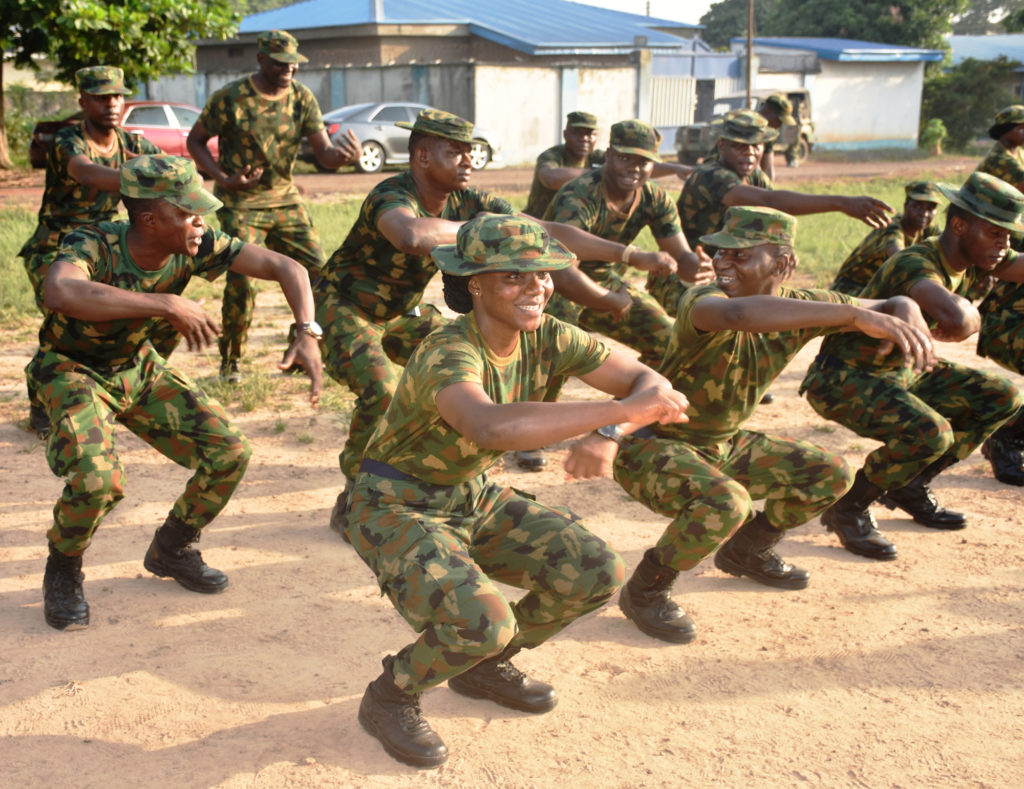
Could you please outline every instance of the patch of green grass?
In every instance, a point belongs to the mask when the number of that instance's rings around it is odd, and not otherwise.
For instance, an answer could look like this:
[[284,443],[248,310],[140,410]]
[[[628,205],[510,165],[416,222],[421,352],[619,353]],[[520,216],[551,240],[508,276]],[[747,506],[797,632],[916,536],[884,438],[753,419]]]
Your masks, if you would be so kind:
[[284,432],[287,428],[287,423],[285,420],[278,418],[275,422],[272,429],[275,434],[280,434]]
[[307,432],[301,432],[296,435],[296,440],[301,444],[311,444],[315,442],[315,439],[313,435]]
[[21,248],[34,232],[36,225],[36,211],[23,207],[0,208],[0,323],[7,325],[20,322],[30,318],[34,320],[38,318],[34,296],[25,271],[22,259],[17,256]]
[[836,429],[834,425],[829,424],[825,424],[817,425],[812,428],[816,432],[827,434],[832,434],[836,432]]

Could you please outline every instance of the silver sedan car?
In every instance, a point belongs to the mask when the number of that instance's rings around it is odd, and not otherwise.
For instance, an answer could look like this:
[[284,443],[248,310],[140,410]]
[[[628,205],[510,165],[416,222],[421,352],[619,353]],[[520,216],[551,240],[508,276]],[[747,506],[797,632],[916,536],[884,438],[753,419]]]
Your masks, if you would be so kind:
[[[408,144],[410,130],[394,125],[398,121],[414,122],[419,112],[430,107],[422,104],[403,102],[371,102],[344,106],[324,114],[323,118],[327,132],[332,141],[345,134],[350,127],[361,142],[361,155],[355,166],[364,173],[378,172],[385,165],[409,163]],[[501,145],[494,135],[479,127],[475,127],[471,153],[473,169],[482,169],[492,162],[502,162]],[[311,158],[311,151],[303,150],[304,158]],[[304,141],[304,149],[308,147],[308,142]]]

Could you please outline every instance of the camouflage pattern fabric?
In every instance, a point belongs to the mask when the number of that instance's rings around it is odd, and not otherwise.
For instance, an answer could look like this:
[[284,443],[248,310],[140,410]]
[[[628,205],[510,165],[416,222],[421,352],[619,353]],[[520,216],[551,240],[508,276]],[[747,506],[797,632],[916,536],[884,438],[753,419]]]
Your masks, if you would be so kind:
[[[936,459],[952,451],[959,460],[965,458],[1020,407],[1023,398],[1007,379],[943,360],[931,372],[917,373],[903,365],[898,355],[877,356],[879,341],[854,332],[828,336],[800,387],[812,407],[825,418],[839,422],[859,435],[885,442],[865,459],[864,470],[869,481],[885,490],[902,487]],[[932,280],[958,295],[964,295],[979,277],[974,266],[957,275],[946,264],[937,236],[895,254],[875,274],[859,295],[873,299],[904,295],[919,281]],[[1013,256],[999,265],[1006,266]]]
[[438,267],[445,273],[460,277],[471,277],[478,274],[505,272],[547,272],[563,270],[571,266],[576,260],[575,255],[556,239],[552,238],[540,223],[526,216],[484,213],[459,226],[454,244],[442,244],[434,247],[431,254]]
[[782,531],[799,526],[826,509],[849,488],[853,475],[843,459],[809,442],[780,438],[739,429],[727,439],[713,444],[692,445],[682,440],[653,437],[627,438],[614,463],[614,478],[632,498],[672,520],[655,545],[655,558],[662,564],[683,572],[694,567],[755,514],[754,502],[764,498],[763,510],[769,522]]
[[[241,250],[243,243],[211,228],[203,236],[199,251],[195,257],[179,254],[172,255],[161,269],[150,271],[141,270],[128,256],[125,236],[130,224],[116,221],[74,231],[66,236],[56,260],[69,262],[85,272],[91,280],[127,290],[140,292],[180,294],[194,275],[213,280],[227,269]],[[53,351],[97,370],[110,372],[135,365],[142,350],[150,344],[154,327],[162,321],[153,317],[94,322],[80,320],[60,313],[48,313],[39,332],[40,347],[45,351]]]
[[[354,303],[370,318],[387,321],[409,312],[421,301],[424,289],[437,269],[431,257],[401,252],[392,245],[377,228],[380,217],[388,211],[397,208],[408,208],[417,217],[431,217],[419,204],[414,181],[408,171],[384,180],[372,189],[364,201],[359,214],[344,243],[328,260],[324,274],[338,296]],[[451,193],[439,218],[465,222],[482,212],[511,214],[516,212],[506,200],[470,188]],[[334,341],[327,335],[327,348]]]
[[[324,254],[318,234],[305,207],[301,203],[267,210],[244,210],[223,208],[216,213],[223,232],[249,243],[287,255],[303,265],[309,273],[311,283],[320,277],[324,263]],[[257,289],[249,277],[229,270],[226,277],[222,306],[222,335],[219,341],[223,361],[237,361],[245,355],[248,331],[252,321]]]
[[985,158],[977,166],[976,171],[992,175],[1014,186],[1024,183],[1024,148],[1018,147],[1011,151],[1004,148],[998,141],[993,144]]
[[935,225],[929,225],[917,236],[908,236],[902,229],[902,215],[898,215],[885,227],[871,230],[840,266],[830,289],[857,296],[880,266],[890,257],[892,249],[901,250],[921,240],[939,235],[941,228]]
[[636,119],[630,119],[613,124],[610,131],[609,148],[623,154],[640,156],[657,163],[662,161],[658,152],[662,139],[662,135],[658,129],[643,121]]
[[987,357],[1009,370],[1024,374],[1024,284],[1004,281],[997,283],[988,296],[979,307],[982,317],[982,323],[978,339],[977,351],[980,356]]
[[426,108],[419,112],[414,123],[406,121],[395,121],[395,126],[409,130],[415,133],[445,138],[459,142],[472,143],[473,124],[469,121],[446,111],[430,108]]
[[[695,248],[700,242],[700,236],[712,233],[721,227],[727,207],[722,201],[725,195],[737,185],[744,184],[766,189],[773,189],[772,183],[764,171],[757,167],[746,181],[719,161],[701,163],[691,174],[684,185],[677,206],[683,232],[691,248]],[[713,255],[714,250],[709,248],[708,253]]]
[[323,130],[321,111],[311,91],[304,85],[293,81],[287,93],[279,98],[268,98],[259,93],[253,85],[249,76],[232,82],[215,92],[208,100],[199,119],[208,132],[219,137],[219,166],[229,175],[239,172],[247,165],[264,168],[261,180],[255,188],[230,192],[218,186],[213,192],[229,208],[262,209],[301,204],[301,198],[292,178],[292,170],[302,139]]
[[504,454],[502,450],[483,449],[464,438],[441,418],[435,403],[436,394],[450,385],[466,382],[479,384],[495,404],[543,400],[550,389],[559,389],[568,376],[589,374],[603,363],[610,352],[604,344],[576,328],[545,315],[537,331],[520,333],[518,350],[498,360],[486,347],[472,311],[437,330],[422,342],[409,361],[388,410],[366,447],[365,458],[386,462],[401,471],[433,485],[458,485],[486,472]]
[[[499,654],[506,646],[531,648],[543,643],[575,620],[609,601],[625,579],[625,565],[616,552],[601,539],[587,531],[577,516],[567,510],[538,503],[531,496],[488,483],[482,475],[450,487],[361,473],[355,482],[347,532],[354,548],[376,575],[381,589],[420,637],[397,652],[393,670],[397,685],[408,693],[419,693],[465,671],[483,659]],[[528,590],[517,602],[510,602],[498,582]]]
[[124,81],[124,74],[122,69],[118,67],[101,65],[81,68],[75,72],[75,80],[76,86],[80,92],[93,95],[132,95],[131,91],[127,90]]
[[316,318],[328,339],[323,345],[325,372],[338,382],[345,383],[356,397],[351,414],[347,440],[338,458],[341,471],[348,480],[355,478],[364,449],[378,422],[388,408],[402,374],[402,368],[418,344],[434,330],[444,325],[446,320],[437,309],[429,305],[416,308],[412,314],[401,315],[388,321],[370,319],[357,307],[339,298],[321,281],[315,290],[318,306]]
[[538,176],[540,170],[547,167],[556,168],[575,168],[590,169],[604,164],[606,155],[604,150],[592,150],[583,162],[570,161],[565,143],[551,147],[545,151],[537,158],[532,182],[524,213],[539,219],[544,217],[546,211],[557,191],[544,186]]
[[759,206],[738,205],[728,207],[722,225],[717,232],[701,236],[699,241],[703,244],[721,249],[745,249],[766,244],[791,247],[795,245],[797,225],[795,217],[777,209]]
[[[548,208],[545,219],[580,228],[601,238],[625,244],[630,244],[645,227],[649,227],[655,239],[669,238],[680,232],[678,215],[664,188],[649,180],[638,193],[636,202],[627,216],[609,207],[604,194],[602,176],[603,170],[598,168],[564,185],[558,192]],[[639,351],[643,362],[653,367],[657,366],[671,334],[672,320],[662,307],[648,294],[630,287],[632,306],[624,319],[617,321],[609,314],[579,307],[558,294],[553,295],[547,309],[550,314],[589,331],[601,333]],[[615,289],[621,285],[627,268],[624,264],[599,261],[581,261],[579,268],[604,288]]]

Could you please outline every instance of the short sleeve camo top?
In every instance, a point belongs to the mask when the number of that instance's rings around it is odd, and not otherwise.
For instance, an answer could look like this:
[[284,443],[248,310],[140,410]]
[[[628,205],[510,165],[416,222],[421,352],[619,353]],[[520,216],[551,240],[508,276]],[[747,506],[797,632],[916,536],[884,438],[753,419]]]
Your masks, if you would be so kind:
[[692,250],[700,243],[700,236],[715,232],[721,227],[727,207],[723,202],[724,196],[737,185],[745,184],[766,189],[773,189],[772,183],[764,171],[757,167],[746,181],[717,159],[701,164],[689,177],[683,187],[677,206],[684,234]]
[[537,218],[543,218],[547,208],[558,190],[548,188],[540,181],[538,174],[540,170],[547,167],[556,168],[570,167],[588,169],[604,164],[605,160],[605,150],[592,150],[583,163],[573,162],[569,160],[565,144],[560,144],[546,150],[537,159],[532,183],[524,213]]
[[[154,272],[136,266],[129,253],[126,238],[128,222],[113,222],[72,231],[64,238],[55,263],[65,261],[77,266],[93,281],[136,292],[180,294],[194,275],[212,280],[227,270],[244,245],[242,241],[212,229],[206,231],[196,258],[178,254],[171,256],[164,266]],[[122,319],[103,322],[84,321],[60,313],[52,312],[47,314],[39,334],[40,348],[54,351],[98,370],[115,370],[131,362],[147,339],[157,318]]]
[[934,225],[927,226],[919,237],[909,237],[902,229],[902,215],[898,215],[885,227],[872,229],[841,265],[830,288],[856,296],[882,264],[894,253],[889,250],[899,251],[914,243],[918,238],[925,239],[939,234],[940,228]]
[[[331,255],[325,267],[325,275],[340,297],[355,304],[367,315],[380,320],[388,320],[406,313],[420,302],[423,291],[437,269],[432,257],[401,252],[391,244],[378,228],[378,222],[383,213],[396,208],[407,208],[418,217],[430,217],[417,200],[414,180],[408,171],[384,180],[372,189],[364,201],[355,222],[342,246]],[[457,221],[467,221],[482,212],[511,214],[515,211],[507,201],[472,188],[450,193],[440,218]]]
[[1018,147],[1011,152],[1006,149],[997,141],[992,146],[989,152],[976,169],[979,172],[990,174],[1016,187],[1024,182],[1024,148]]
[[546,393],[570,376],[587,374],[598,368],[611,353],[605,345],[582,330],[545,315],[537,331],[520,333],[519,347],[507,357],[498,357],[487,347],[480,333],[472,312],[433,332],[421,343],[407,364],[393,400],[365,449],[365,457],[385,462],[429,484],[456,485],[482,474],[502,457],[503,451],[484,449],[465,439],[442,419],[435,404],[435,396],[446,387],[465,382],[479,384],[493,401],[498,404],[543,400]]
[[[704,446],[729,440],[751,415],[770,385],[803,346],[816,337],[838,331],[837,327],[817,327],[770,333],[731,331],[705,332],[694,327],[691,316],[694,305],[705,298],[728,298],[716,283],[690,288],[681,300],[673,334],[660,370],[690,401],[687,423],[651,426],[658,435]],[[779,295],[787,298],[834,303],[856,304],[858,299],[832,291],[781,288]]]
[[[604,193],[603,180],[603,169],[599,168],[586,173],[562,186],[553,199],[544,218],[582,229],[600,238],[625,244],[632,242],[644,227],[649,227],[655,239],[669,238],[681,232],[677,211],[663,188],[649,179],[640,191],[637,203],[629,214],[623,214],[610,207]],[[599,261],[581,261],[580,268],[598,282],[611,273],[622,273],[626,267],[622,264]]]
[[301,199],[292,177],[292,170],[302,139],[318,132],[324,128],[319,106],[309,87],[293,81],[286,95],[278,98],[268,98],[254,88],[250,76],[228,84],[214,93],[206,103],[199,120],[210,134],[219,136],[219,166],[228,174],[238,173],[247,165],[264,168],[262,177],[256,188],[231,192],[215,186],[215,194],[229,208],[271,208],[300,203]]

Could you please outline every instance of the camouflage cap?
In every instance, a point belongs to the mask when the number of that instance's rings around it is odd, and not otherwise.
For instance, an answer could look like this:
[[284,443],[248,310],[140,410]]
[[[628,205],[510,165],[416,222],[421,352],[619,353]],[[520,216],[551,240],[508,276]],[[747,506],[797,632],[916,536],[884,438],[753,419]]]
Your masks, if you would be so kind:
[[993,125],[989,128],[988,133],[989,137],[996,140],[1000,139],[1003,135],[1019,125],[1024,124],[1024,105],[1011,105],[1002,109],[996,116]]
[[406,121],[399,121],[394,124],[402,128],[409,129],[415,133],[435,136],[462,142],[472,142],[473,124],[459,116],[440,110],[428,108],[421,110],[417,116],[415,123],[410,123]]
[[763,100],[762,105],[770,105],[783,124],[794,125],[798,122],[793,115],[793,106],[789,99],[782,93],[773,93]]
[[566,269],[576,257],[559,242],[551,238],[540,224],[526,216],[485,213],[480,214],[460,227],[455,244],[436,246],[431,253],[439,268],[450,275],[463,276],[502,271],[521,271],[528,272]]
[[206,190],[193,162],[185,158],[163,154],[138,156],[125,162],[120,169],[120,194],[132,198],[161,198],[184,210],[204,215],[223,206],[222,202]]
[[83,93],[94,95],[131,95],[132,91],[127,90],[124,83],[124,76],[121,68],[112,66],[94,66],[78,69],[75,73],[76,87]]
[[778,136],[778,131],[770,127],[766,119],[758,113],[752,110],[741,109],[729,112],[724,116],[718,138],[748,144],[761,144],[775,140]]
[[271,30],[260,33],[257,40],[258,52],[267,55],[272,59],[284,63],[305,63],[309,60],[298,52],[298,40],[285,30]]
[[794,246],[796,233],[796,218],[786,213],[771,208],[748,206],[734,206],[727,209],[722,227],[718,232],[700,237],[701,242],[718,248],[746,248],[766,244],[774,244]]
[[908,183],[905,187],[906,198],[925,202],[938,203],[943,199],[943,195],[934,183],[926,181],[915,181]]
[[992,175],[975,171],[968,178],[958,191],[946,184],[938,184],[937,187],[950,202],[968,212],[995,225],[1014,232],[1024,231],[1021,214],[1024,210],[1024,194],[1006,182]]
[[590,113],[579,111],[568,112],[566,128],[577,127],[591,129],[597,129],[599,126],[597,116]]
[[662,140],[662,135],[656,128],[640,120],[632,119],[616,123],[611,128],[609,147],[618,152],[626,154],[634,154],[656,162],[662,161],[658,153],[659,146]]

